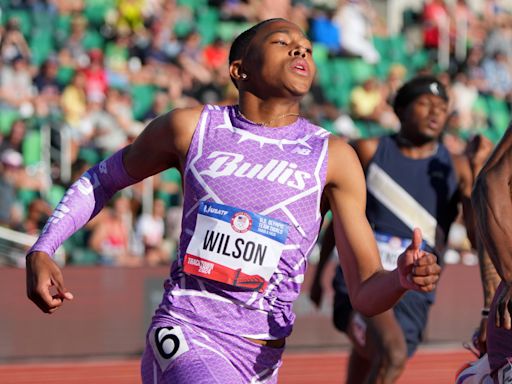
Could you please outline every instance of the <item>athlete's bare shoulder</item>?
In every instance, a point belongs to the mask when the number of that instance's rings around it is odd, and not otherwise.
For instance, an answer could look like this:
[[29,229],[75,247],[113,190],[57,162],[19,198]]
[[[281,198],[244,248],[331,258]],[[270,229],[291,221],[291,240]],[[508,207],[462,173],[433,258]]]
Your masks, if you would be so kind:
[[379,144],[379,138],[368,138],[366,139],[360,139],[356,140],[351,143],[352,146],[355,150],[363,167],[366,168],[369,163],[372,159],[376,152]]
[[174,109],[168,113],[168,129],[173,139],[175,149],[182,156],[186,155],[196,127],[203,109],[203,106],[194,106],[196,107]]
[[132,144],[125,150],[124,157],[124,162],[127,170],[130,175],[135,178],[141,179],[162,171],[168,168],[175,167],[180,168],[186,156],[196,127],[202,110],[202,106],[197,107],[176,109],[170,111],[155,118],[148,125]]
[[347,181],[354,177],[358,177],[362,174],[360,161],[353,147],[344,139],[338,136],[332,135],[329,138],[328,153],[328,163],[326,183],[326,187],[340,187]]

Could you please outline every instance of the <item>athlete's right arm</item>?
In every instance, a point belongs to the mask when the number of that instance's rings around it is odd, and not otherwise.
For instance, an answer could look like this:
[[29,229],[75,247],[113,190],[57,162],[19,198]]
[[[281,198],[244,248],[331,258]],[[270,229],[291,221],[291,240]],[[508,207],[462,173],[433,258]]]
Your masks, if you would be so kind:
[[503,326],[508,329],[512,329],[512,201],[511,197],[512,173],[512,126],[511,124],[478,176],[472,194],[472,202],[476,215],[476,223],[481,239],[487,250],[499,275],[507,286],[499,300],[497,322],[497,326]]
[[[96,215],[116,192],[127,186],[171,167],[180,167],[185,159],[193,134],[201,112],[201,107],[185,109],[177,109],[162,115],[153,120],[133,143],[90,169],[66,191],[65,195],[49,219],[35,244],[28,252],[26,259],[26,273],[27,295],[43,312],[52,313],[63,303],[64,299],[73,299],[73,295],[65,289],[61,270],[51,258],[56,249],[70,236],[77,231]],[[56,292],[52,295],[52,286]]]

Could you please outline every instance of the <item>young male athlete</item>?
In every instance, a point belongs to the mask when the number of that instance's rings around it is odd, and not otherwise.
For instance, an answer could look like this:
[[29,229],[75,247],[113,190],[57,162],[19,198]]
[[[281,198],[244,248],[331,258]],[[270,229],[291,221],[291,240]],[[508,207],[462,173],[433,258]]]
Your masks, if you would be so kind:
[[[73,296],[64,286],[62,273],[50,257],[59,244],[96,214],[116,191],[170,167],[179,167],[184,179],[184,203],[179,255],[165,284],[163,299],[154,316],[148,333],[141,371],[144,383],[276,383],[286,337],[291,333],[294,319],[292,304],[299,294],[307,263],[307,258],[316,241],[322,214],[329,205],[334,214],[335,232],[353,304],[361,313],[371,316],[390,308],[409,288],[426,292],[434,290],[440,271],[435,255],[420,250],[421,234],[417,229],[411,243],[400,257],[394,271],[382,271],[376,244],[365,216],[364,177],[355,152],[342,140],[328,135],[325,130],[313,125],[299,115],[299,101],[309,90],[315,74],[311,43],[296,25],[282,19],[271,19],[256,25],[236,38],[229,53],[230,74],[239,90],[239,104],[175,110],[154,119],[133,143],[89,170],[69,189],[27,257],[27,295],[45,312],[52,313]],[[53,285],[59,293],[49,294]],[[339,172],[340,163],[346,171]]]
[[512,218],[512,188],[512,124],[508,129],[478,176],[475,185],[472,195],[472,201],[476,214],[476,222],[481,238],[500,277],[501,281],[496,291],[489,313],[487,325],[487,355],[492,377],[495,383],[503,384],[512,382]]
[[[458,203],[462,201],[466,212],[470,212],[470,196],[473,177],[472,168],[480,169],[483,160],[482,152],[490,153],[490,148],[481,140],[470,163],[465,155],[453,158],[440,140],[448,112],[448,97],[445,87],[434,76],[419,76],[410,80],[398,90],[394,103],[394,109],[401,122],[400,133],[376,138],[358,140],[353,145],[366,175],[367,193],[366,215],[378,244],[380,255],[384,269],[393,270],[397,265],[398,257],[410,241],[414,226],[420,227],[423,233],[423,248],[440,256],[446,244],[449,229],[458,214]],[[334,281],[335,295],[333,310],[333,320],[337,329],[347,334],[352,343],[352,350],[348,366],[347,383],[394,383],[403,371],[408,357],[412,356],[421,340],[427,321],[429,309],[434,300],[434,292],[407,292],[392,309],[371,318],[363,314],[354,306],[347,287],[347,272],[342,264],[337,270]],[[310,296],[316,305],[320,304],[322,295],[321,278],[326,262],[334,247],[333,227],[327,227],[323,241],[320,261],[317,268]]]

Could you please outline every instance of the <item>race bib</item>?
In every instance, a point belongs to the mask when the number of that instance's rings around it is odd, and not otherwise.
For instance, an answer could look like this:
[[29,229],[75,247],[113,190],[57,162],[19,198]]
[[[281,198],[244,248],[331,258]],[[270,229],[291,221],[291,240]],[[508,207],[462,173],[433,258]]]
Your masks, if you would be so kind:
[[374,233],[381,259],[382,264],[384,269],[389,271],[394,270],[397,266],[397,262],[398,258],[411,243],[411,239],[406,239],[376,232]]
[[217,203],[201,201],[199,207],[195,230],[186,252],[184,260],[184,271],[189,274],[199,276],[235,286],[253,290],[263,291],[266,287],[279,262],[288,234],[289,225],[282,221],[241,209]]

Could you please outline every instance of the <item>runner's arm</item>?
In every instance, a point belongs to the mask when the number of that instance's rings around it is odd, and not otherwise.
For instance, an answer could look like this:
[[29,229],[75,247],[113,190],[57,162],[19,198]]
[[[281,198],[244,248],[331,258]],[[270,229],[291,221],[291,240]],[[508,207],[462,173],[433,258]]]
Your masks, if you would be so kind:
[[[150,123],[133,144],[124,148],[109,158],[91,168],[69,188],[49,219],[37,241],[28,252],[26,260],[26,269],[27,295],[43,312],[52,313],[61,305],[64,299],[72,299],[72,295],[64,287],[62,273],[57,265],[50,258],[58,247],[70,236],[77,231],[96,215],[116,192],[125,187],[170,167],[179,167],[181,161],[185,158],[191,138],[201,110],[196,108],[172,111],[159,117]],[[58,291],[55,295],[51,295],[50,291],[52,286]]]
[[476,216],[476,224],[483,242],[500,277],[508,284],[512,284],[512,223],[511,219],[512,215],[511,185],[512,181],[512,126],[509,128],[478,176],[472,194],[472,201]]

